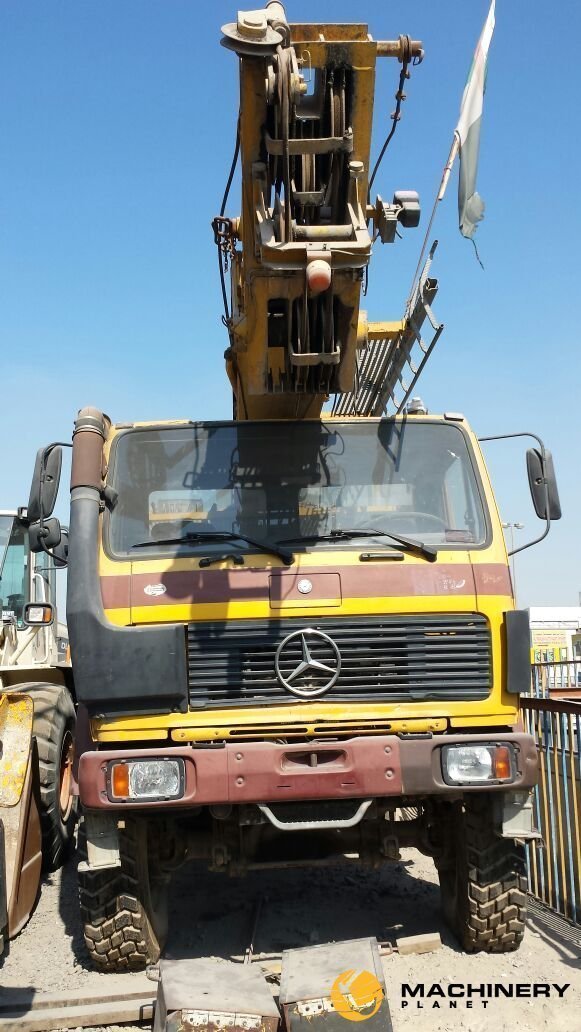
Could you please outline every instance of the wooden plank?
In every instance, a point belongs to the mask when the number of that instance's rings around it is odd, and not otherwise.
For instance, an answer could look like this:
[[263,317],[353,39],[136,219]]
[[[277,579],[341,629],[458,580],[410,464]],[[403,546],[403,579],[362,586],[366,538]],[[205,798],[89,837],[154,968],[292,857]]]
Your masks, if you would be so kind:
[[127,1022],[152,1021],[153,1007],[151,997],[133,1000],[86,1004],[75,1006],[54,1007],[43,1009],[33,1010],[26,1014],[15,1013],[10,1016],[6,1011],[0,1019],[0,1032],[51,1032],[51,1030],[121,1024]]
[[429,933],[399,938],[395,941],[399,955],[420,954],[434,951],[442,947],[442,943],[439,933]]
[[51,993],[38,992],[33,989],[25,991],[8,990],[0,988],[0,1019],[7,1011],[20,1013],[32,1010],[77,1006],[94,1003],[123,1002],[127,1000],[146,998],[155,998],[157,991],[157,983],[138,973],[133,974],[105,975],[97,986],[93,985],[75,991],[67,990]]

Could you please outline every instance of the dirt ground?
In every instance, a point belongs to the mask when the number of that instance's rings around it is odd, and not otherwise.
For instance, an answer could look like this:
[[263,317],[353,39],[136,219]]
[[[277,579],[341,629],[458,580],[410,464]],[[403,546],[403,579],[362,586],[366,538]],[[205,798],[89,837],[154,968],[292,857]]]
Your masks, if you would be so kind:
[[[174,877],[167,956],[216,956],[240,961],[250,941],[257,900],[264,899],[253,949],[265,958],[289,948],[370,936],[392,941],[402,936],[440,931],[444,947],[431,954],[406,956],[390,955],[384,962],[394,1032],[513,1032],[572,1031],[581,1030],[581,935],[571,941],[539,918],[532,918],[523,944],[518,953],[498,956],[468,955],[461,952],[441,920],[436,874],[432,863],[413,850],[404,850],[402,862],[374,872],[358,867],[308,869],[255,873],[240,881],[207,872],[193,864],[185,867]],[[103,986],[104,994],[109,976],[97,974],[89,968],[77,910],[76,861],[74,856],[63,871],[46,878],[40,900],[32,919],[0,963],[0,998],[18,988],[53,992]],[[561,1000],[552,988],[550,998],[491,998],[484,1009],[478,988],[497,983],[512,985],[535,983],[569,985]],[[429,999],[406,998],[409,1005],[402,1008],[404,985],[424,984],[426,994],[434,983],[444,987],[460,983],[473,986],[472,1009],[460,998],[456,1009],[450,1009],[448,997],[433,996]]]

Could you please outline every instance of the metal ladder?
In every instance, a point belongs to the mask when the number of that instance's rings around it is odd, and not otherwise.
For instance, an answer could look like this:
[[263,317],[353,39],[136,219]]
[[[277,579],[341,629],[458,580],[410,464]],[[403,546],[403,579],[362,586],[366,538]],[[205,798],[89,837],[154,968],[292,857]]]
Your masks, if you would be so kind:
[[[370,323],[367,344],[358,355],[355,390],[334,397],[332,416],[378,416],[401,413],[415,387],[417,381],[444,328],[444,323],[437,323],[431,308],[438,289],[437,280],[428,276],[437,244],[435,240],[409,303],[406,317],[399,323]],[[427,318],[433,332],[428,343],[422,336],[422,326]]]

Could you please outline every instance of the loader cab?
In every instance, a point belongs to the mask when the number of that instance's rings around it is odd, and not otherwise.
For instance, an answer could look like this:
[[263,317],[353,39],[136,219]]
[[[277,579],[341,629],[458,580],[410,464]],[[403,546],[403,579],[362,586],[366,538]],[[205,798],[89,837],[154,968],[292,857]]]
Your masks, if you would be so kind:
[[3,623],[14,622],[20,630],[24,625],[24,607],[31,599],[31,560],[26,529],[16,513],[0,512],[0,602]]
[[[17,653],[19,666],[23,661],[35,665],[49,661],[54,651],[59,651],[57,643],[57,625],[41,627],[34,633],[27,620],[27,606],[32,603],[49,604],[56,608],[56,572],[54,560],[44,552],[34,554],[30,548],[26,510],[0,510],[0,666],[14,663]],[[66,637],[65,629],[59,632],[61,638]],[[31,638],[27,645],[24,638]]]

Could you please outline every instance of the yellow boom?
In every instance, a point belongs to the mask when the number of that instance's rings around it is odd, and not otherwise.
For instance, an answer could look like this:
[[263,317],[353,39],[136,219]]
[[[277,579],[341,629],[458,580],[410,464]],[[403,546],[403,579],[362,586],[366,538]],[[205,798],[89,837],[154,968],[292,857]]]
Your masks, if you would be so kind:
[[[281,3],[269,3],[264,11],[239,12],[237,22],[224,26],[222,43],[240,57],[240,110],[235,158],[241,159],[242,211],[239,219],[226,218],[223,209],[213,225],[220,253],[223,292],[230,345],[226,353],[227,371],[233,388],[236,419],[317,417],[328,395],[352,391],[355,383],[357,350],[366,346],[370,328],[360,306],[361,290],[375,237],[392,243],[397,225],[416,226],[419,220],[418,196],[407,191],[395,195],[392,204],[368,203],[370,157],[376,61],[379,56],[394,56],[402,64],[394,118],[398,118],[408,66],[422,56],[421,43],[403,35],[396,41],[373,41],[365,24],[288,24]],[[231,288],[229,302],[224,279],[226,266],[230,268]]]

